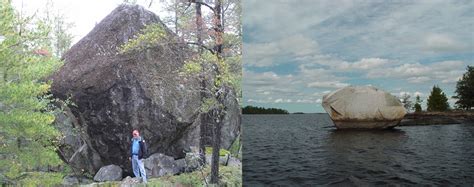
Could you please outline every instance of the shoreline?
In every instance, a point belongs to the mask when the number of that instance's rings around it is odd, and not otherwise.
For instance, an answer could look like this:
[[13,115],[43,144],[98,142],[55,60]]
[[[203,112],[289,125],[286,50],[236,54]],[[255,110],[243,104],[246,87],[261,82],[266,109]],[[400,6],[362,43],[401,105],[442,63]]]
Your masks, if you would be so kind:
[[412,126],[433,125],[438,125],[457,124],[474,123],[474,112],[466,112],[430,112],[410,113],[406,114],[402,120],[399,126]]

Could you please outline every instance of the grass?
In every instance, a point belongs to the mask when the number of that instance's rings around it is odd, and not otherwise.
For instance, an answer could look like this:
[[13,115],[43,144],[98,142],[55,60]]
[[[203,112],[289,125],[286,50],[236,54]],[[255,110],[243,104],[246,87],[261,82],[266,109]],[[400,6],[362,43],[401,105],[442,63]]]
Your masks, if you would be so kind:
[[240,136],[240,134],[234,141],[229,149],[229,151],[233,157],[235,157],[241,159],[241,154],[240,150],[242,145],[241,146]]
[[[170,176],[164,176],[159,178],[155,178],[149,179],[147,186],[172,186],[197,187],[206,185],[204,178],[209,178],[210,172],[210,167],[208,166],[201,171],[196,171],[189,173],[184,173],[180,175]],[[242,186],[242,172],[241,167],[236,167],[220,166],[220,178],[221,182],[219,186]]]
[[[219,154],[219,156],[227,156],[225,155],[230,154],[230,152],[228,150],[224,149],[220,149]],[[212,155],[213,148],[211,147],[206,147],[205,149],[206,155]]]
[[[202,171],[196,171],[188,173],[184,173],[179,175],[173,175],[165,176],[157,178],[152,178],[148,179],[148,183],[146,185],[142,183],[134,186],[145,186],[168,187],[172,187],[176,186],[183,187],[195,187],[206,186],[205,178],[208,179],[210,178],[210,166],[206,166]],[[18,181],[17,185],[29,187],[30,186],[61,186],[62,181],[65,174],[61,172],[29,172],[24,178]],[[221,165],[219,168],[220,182],[219,186],[242,186],[242,167],[235,167],[225,166]],[[85,186],[104,187],[118,187],[121,185],[121,181],[109,181],[105,182],[88,184]]]
[[64,173],[58,172],[27,172],[25,178],[20,179],[16,185],[19,186],[28,186],[26,187],[33,186],[60,186],[62,182],[64,175],[65,177]]

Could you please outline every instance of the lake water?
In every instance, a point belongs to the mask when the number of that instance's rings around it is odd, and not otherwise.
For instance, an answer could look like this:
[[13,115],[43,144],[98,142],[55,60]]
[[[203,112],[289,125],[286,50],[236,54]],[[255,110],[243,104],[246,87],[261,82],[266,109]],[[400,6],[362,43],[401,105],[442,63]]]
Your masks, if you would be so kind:
[[245,186],[266,186],[355,185],[363,186],[369,185],[388,185],[392,184],[411,185],[421,184],[436,185],[474,184],[474,124],[415,126],[397,127],[393,130],[363,131],[336,130],[327,114],[293,114],[291,115],[244,115],[242,119],[243,137],[243,178]]

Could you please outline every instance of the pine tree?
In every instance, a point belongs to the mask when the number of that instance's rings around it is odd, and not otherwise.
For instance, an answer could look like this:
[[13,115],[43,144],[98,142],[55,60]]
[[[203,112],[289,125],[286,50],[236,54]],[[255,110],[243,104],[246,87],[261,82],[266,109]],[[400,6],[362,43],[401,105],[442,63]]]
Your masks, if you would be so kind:
[[457,95],[452,97],[458,99],[456,102],[457,108],[465,109],[466,110],[470,110],[473,106],[474,108],[474,66],[467,66],[467,69],[466,67],[467,72],[463,74],[462,78],[457,82],[455,94],[456,93]]
[[435,85],[432,90],[430,95],[427,100],[427,111],[447,111],[449,108],[448,98],[446,96],[439,87]]
[[422,111],[421,104],[423,101],[421,100],[419,95],[416,96],[415,104],[413,108],[415,111],[416,112],[420,112]]
[[43,42],[51,27],[40,22],[32,22],[32,18],[18,18],[9,0],[0,0],[0,35],[2,39],[0,43],[0,158],[0,184],[15,184],[18,179],[25,175],[25,171],[44,166],[55,165],[62,163],[55,151],[60,134],[52,125],[54,118],[51,95],[49,95],[50,83],[42,80],[62,65],[60,61],[53,57],[39,55],[34,51],[50,45]]

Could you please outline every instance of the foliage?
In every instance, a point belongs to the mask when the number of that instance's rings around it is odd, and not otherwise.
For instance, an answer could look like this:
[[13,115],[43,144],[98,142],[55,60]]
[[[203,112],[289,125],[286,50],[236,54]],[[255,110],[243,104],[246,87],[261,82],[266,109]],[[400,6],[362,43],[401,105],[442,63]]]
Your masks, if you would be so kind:
[[167,38],[167,34],[165,29],[161,24],[157,23],[153,24],[151,24],[146,26],[142,31],[142,33],[134,37],[136,38],[131,39],[124,44],[124,45],[120,47],[119,52],[121,53],[125,53],[133,51],[138,51],[149,48],[153,47],[160,44],[160,42]]
[[240,159],[241,159],[241,152],[242,154],[241,150],[242,146],[240,135],[234,140],[234,141],[229,149],[229,151],[231,154],[231,155]]
[[[148,180],[147,186],[195,186],[197,187],[202,186],[206,186],[206,183],[204,182],[204,178],[206,178],[210,175],[210,167],[208,166],[202,170],[202,174],[200,171],[196,171],[189,173],[183,173],[179,175],[171,176],[165,176],[157,178],[152,178]],[[221,166],[220,179],[221,177],[220,186],[242,186],[242,171],[240,167]]]
[[439,87],[435,85],[432,90],[430,95],[427,100],[427,111],[446,111],[449,109],[449,105],[448,100],[446,96]]
[[252,106],[251,107],[250,105],[243,108],[242,109],[242,114],[289,114],[289,112],[287,110],[275,108],[268,108]]
[[[219,154],[219,156],[225,156],[231,153],[227,150],[225,149],[220,149]],[[208,155],[212,154],[213,148],[211,147],[206,147],[205,150],[206,154],[210,154]]]
[[415,111],[416,112],[420,112],[422,111],[421,104],[423,101],[421,100],[419,95],[417,95],[416,98],[415,103],[413,108]]
[[412,109],[413,105],[412,101],[410,101],[410,97],[411,97],[409,94],[405,93],[401,96],[401,99],[400,97],[401,102],[406,110],[409,111]]
[[0,173],[1,183],[14,183],[28,171],[41,167],[51,165],[58,165],[62,163],[55,151],[60,134],[52,125],[54,118],[54,109],[51,105],[52,99],[49,93],[50,82],[41,81],[59,68],[63,64],[56,57],[40,56],[33,53],[35,49],[44,45],[43,40],[48,34],[49,30],[42,22],[32,23],[31,19],[19,19],[9,1],[1,0],[0,9],[0,35],[5,38],[0,44],[0,122],[1,126],[0,133],[0,154],[2,158],[0,162]]
[[54,52],[55,56],[59,58],[63,56],[66,51],[71,47],[73,36],[72,34],[67,31],[72,27],[73,27],[73,24],[64,20],[64,17],[60,15],[56,15],[54,18],[53,23],[53,40]]
[[30,173],[26,173],[26,177],[18,181],[19,186],[60,186],[63,180],[64,175],[63,173],[55,172],[28,172]]
[[185,1],[181,0],[167,0],[169,1],[163,2],[164,8],[169,14],[163,17],[163,22],[171,28],[173,28],[174,31],[179,37],[187,40],[193,37],[194,33],[193,34],[195,25],[193,23],[194,19],[194,13],[192,8],[190,8],[190,4]]
[[220,172],[220,183],[224,185],[222,186],[242,186],[242,171],[241,167],[236,167],[222,166]]
[[456,104],[457,108],[468,110],[470,110],[473,106],[474,108],[474,66],[467,66],[466,71],[467,69],[467,72],[463,74],[462,78],[457,82],[455,94],[456,93],[457,95],[452,97],[457,99]]
[[45,10],[43,18],[39,19],[39,21],[44,27],[48,31],[46,38],[44,36],[42,49],[53,52],[53,55],[59,58],[71,47],[73,36],[72,34],[68,32],[74,25],[73,23],[66,21],[65,16],[59,13],[52,14],[54,7],[53,1],[47,1],[45,5]]

